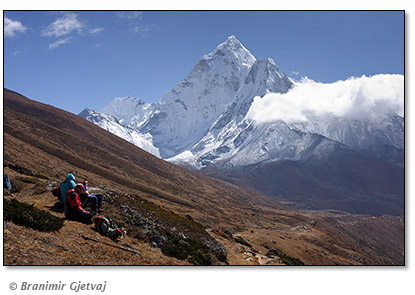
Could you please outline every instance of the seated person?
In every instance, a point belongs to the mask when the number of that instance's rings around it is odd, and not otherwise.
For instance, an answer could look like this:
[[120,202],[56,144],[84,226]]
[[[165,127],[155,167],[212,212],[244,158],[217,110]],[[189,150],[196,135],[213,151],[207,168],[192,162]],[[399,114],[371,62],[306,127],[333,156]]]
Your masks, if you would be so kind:
[[76,192],[79,196],[82,206],[85,206],[89,204],[91,208],[91,212],[95,215],[98,211],[100,213],[103,211],[101,210],[102,204],[102,195],[101,193],[89,194],[85,188],[84,184],[80,183],[76,184],[75,189]]
[[91,224],[93,215],[92,212],[83,209],[80,200],[79,195],[75,192],[76,191],[72,189],[67,191],[66,196],[65,209],[64,214],[65,212],[65,217],[70,220],[79,221],[86,224]]
[[71,189],[74,189],[76,185],[75,180],[75,176],[71,173],[69,173],[66,177],[64,181],[60,184],[60,191],[61,197],[60,195],[60,200],[64,205],[66,201],[66,192]]

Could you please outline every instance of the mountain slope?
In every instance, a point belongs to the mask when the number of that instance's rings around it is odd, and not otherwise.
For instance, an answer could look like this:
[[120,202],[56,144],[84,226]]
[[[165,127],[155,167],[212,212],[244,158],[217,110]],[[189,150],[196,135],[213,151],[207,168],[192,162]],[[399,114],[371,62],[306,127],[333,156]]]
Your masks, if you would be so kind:
[[[211,166],[206,170],[208,175],[232,182],[247,187],[251,187],[273,197],[282,198],[294,203],[294,207],[317,209],[335,209],[358,214],[365,214],[380,215],[387,214],[402,215],[404,211],[404,168],[400,166],[356,150],[320,135],[301,131],[280,121],[272,124],[260,125],[250,124],[235,137],[228,141],[228,145],[234,149],[223,150],[219,148],[198,158],[200,162],[192,165]],[[189,158],[182,160],[185,164]],[[215,174],[214,169],[221,172]]]
[[80,117],[85,119],[118,136],[124,139],[146,151],[160,158],[159,150],[153,146],[152,141],[152,136],[149,134],[143,134],[139,132],[133,128],[120,123],[118,119],[106,113],[104,113],[87,109],[84,109],[79,115]]
[[[230,202],[228,207],[236,207],[238,202],[244,206],[250,198],[249,194],[235,186],[226,186],[231,191],[226,191],[223,184],[164,161],[142,150],[120,138],[77,116],[58,109],[35,102],[9,91],[5,90],[4,106],[6,111],[4,127],[5,133],[11,135],[18,140],[26,142],[32,146],[48,153],[52,156],[64,160],[69,166],[88,171],[106,178],[117,187],[122,187],[153,195],[170,202],[191,207],[195,206],[192,199],[200,200],[206,190],[212,191],[211,202],[207,199],[202,202],[216,204],[215,198],[220,196],[222,202]],[[55,166],[43,164],[39,166],[25,158],[23,166],[31,169],[35,168],[45,175],[58,174],[62,176],[67,175],[68,169],[63,165]],[[180,197],[175,193],[180,190]]]
[[[322,162],[302,161],[297,161],[285,159],[261,163],[253,167],[248,166],[243,168],[245,170],[232,173],[228,173],[226,178],[221,173],[219,178],[247,187],[252,187],[271,196],[287,200],[295,208],[302,208],[323,210],[332,209],[344,211],[356,214],[369,214],[375,216],[380,216],[385,214],[402,215],[405,207],[404,198],[404,173],[401,167],[384,162],[368,156],[362,157],[350,151],[345,150],[331,155]],[[215,173],[211,172],[207,174],[215,177]]]
[[404,118],[396,114],[390,114],[374,120],[353,120],[348,118],[330,117],[311,120],[304,122],[297,122],[292,124],[296,128],[308,132],[319,134],[344,144],[352,148],[357,149],[390,162],[400,164],[404,163]]
[[[62,218],[62,211],[50,191],[51,187],[58,184],[68,172],[73,172],[79,180],[88,179],[92,190],[104,193],[104,215],[114,220],[117,224],[127,227],[127,238],[118,244],[100,236],[88,226],[67,220],[62,229],[55,233],[44,233],[5,221],[4,253],[6,265],[55,264],[59,265],[88,264],[144,264],[172,264],[195,263],[194,257],[184,261],[165,256],[162,251],[177,249],[171,245],[190,245],[204,251],[195,240],[203,243],[223,264],[225,250],[230,264],[250,265],[267,264],[289,264],[299,260],[306,264],[373,264],[402,265],[404,261],[404,235],[402,217],[384,216],[375,219],[371,216],[346,214],[339,212],[302,212],[286,209],[280,204],[253,191],[247,191],[235,186],[181,168],[151,155],[128,142],[73,114],[28,99],[12,91],[4,90],[4,172],[10,175],[13,185],[17,191],[11,195],[5,194],[5,199],[15,199],[28,203]],[[94,254],[83,260],[79,258],[79,249],[92,249]],[[171,247],[165,250],[163,236]],[[103,256],[100,260],[94,259],[94,255]],[[167,237],[176,233],[176,239]],[[141,254],[135,257],[137,249]]]
[[[199,223],[176,215],[149,203],[145,203],[142,197],[150,199],[154,203],[166,206],[171,210],[176,210],[184,215],[198,217],[206,221],[216,222],[226,216],[227,211],[244,210],[249,203],[250,194],[238,188],[221,184],[201,175],[192,173],[157,158],[116,136],[75,115],[29,100],[12,91],[4,90],[5,124],[5,163],[10,167],[20,167],[17,174],[11,171],[13,186],[19,187],[24,183],[36,183],[40,195],[36,196],[36,203],[44,208],[54,208],[58,205],[52,202],[56,200],[49,192],[45,192],[44,186],[56,185],[68,172],[72,172],[80,179],[88,179],[91,184],[100,184],[99,190],[105,194],[105,214],[120,224],[126,223],[130,232],[136,232],[136,227],[141,229],[150,241],[154,241],[158,247],[169,241],[171,231],[177,235],[183,234],[188,242],[193,236],[204,243],[217,257],[222,262],[227,261],[225,249],[208,234]],[[24,193],[33,189],[23,184],[23,191],[16,195],[22,201],[31,201],[33,195]],[[216,206],[219,195],[223,208]],[[21,175],[21,171],[32,171],[27,176]],[[53,183],[43,179],[56,179]],[[38,179],[32,175],[42,175]],[[190,225],[186,229],[182,227],[186,224]],[[137,263],[136,259],[129,263]]]

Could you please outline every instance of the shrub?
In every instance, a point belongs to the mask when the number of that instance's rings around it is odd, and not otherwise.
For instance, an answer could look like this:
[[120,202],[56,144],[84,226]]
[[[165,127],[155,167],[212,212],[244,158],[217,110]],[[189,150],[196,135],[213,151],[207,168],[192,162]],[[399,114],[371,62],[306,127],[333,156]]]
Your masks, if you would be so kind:
[[20,180],[16,179],[12,179],[14,180],[11,180],[11,184],[12,188],[10,192],[11,194],[18,193],[23,189],[24,185],[24,183]]
[[48,232],[57,231],[63,226],[64,220],[53,215],[46,211],[38,209],[32,205],[25,203],[20,202],[14,199],[10,200],[4,200],[4,219],[7,221],[11,221],[16,224],[28,227],[40,231]]
[[282,252],[280,249],[276,248],[273,248],[269,250],[268,253],[278,256],[281,260],[281,261],[287,265],[294,265],[298,266],[303,265],[305,264],[299,259],[294,257],[292,257]]
[[33,176],[40,179],[48,180],[50,179],[46,176],[40,174],[37,174],[33,175]]
[[39,182],[40,181],[36,179],[31,177],[16,177],[16,180],[18,180],[24,183],[26,183],[35,184]]
[[35,175],[34,174],[31,170],[24,167],[20,166],[16,164],[6,164],[5,167],[8,167],[13,170],[19,173],[31,176]]
[[174,235],[171,233],[167,233],[167,239],[161,247],[162,253],[168,256],[174,257],[180,260],[186,260],[191,263],[197,265],[213,265],[212,255],[206,246],[202,243],[194,239],[189,238],[185,239],[181,237]]
[[241,237],[240,236],[236,236],[238,237],[235,237],[235,241],[238,243],[249,247],[252,248],[252,245]]
[[292,265],[299,266],[304,265],[304,264],[300,259],[286,255],[286,254],[283,253],[279,255],[279,256],[282,262],[288,265]]

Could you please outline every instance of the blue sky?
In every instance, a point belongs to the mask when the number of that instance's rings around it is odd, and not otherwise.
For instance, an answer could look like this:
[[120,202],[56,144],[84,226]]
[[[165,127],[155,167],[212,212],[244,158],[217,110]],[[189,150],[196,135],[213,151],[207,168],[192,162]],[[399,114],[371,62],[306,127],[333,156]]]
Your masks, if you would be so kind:
[[305,76],[316,81],[333,82],[353,76],[372,75],[383,73],[404,74],[404,12],[363,12],[255,11],[236,12],[214,11],[183,12],[163,11],[102,11],[98,12],[86,11],[4,11],[4,86],[36,100],[76,113],[87,107],[98,110],[109,104],[113,98],[131,95],[149,102],[157,102],[162,95],[184,78],[201,56],[210,52],[230,35],[235,35],[255,57],[271,57],[286,74],[294,78]]

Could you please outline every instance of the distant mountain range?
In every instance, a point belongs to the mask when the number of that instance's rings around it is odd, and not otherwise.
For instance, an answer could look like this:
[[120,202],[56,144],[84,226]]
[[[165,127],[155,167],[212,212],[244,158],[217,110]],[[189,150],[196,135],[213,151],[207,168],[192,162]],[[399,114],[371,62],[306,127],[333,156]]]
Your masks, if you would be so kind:
[[200,170],[211,175],[249,188],[253,188],[274,197],[284,200],[302,208],[315,209],[336,209],[356,213],[367,213],[375,215],[390,214],[403,215],[404,201],[404,118],[395,112],[384,112],[380,115],[360,118],[343,117],[332,114],[324,116],[308,115],[308,120],[285,120],[276,118],[265,122],[258,122],[248,116],[256,97],[263,97],[271,93],[286,94],[297,86],[276,64],[272,59],[256,59],[233,35],[210,53],[203,56],[184,79],[162,96],[158,103],[150,104],[133,97],[117,98],[108,106],[100,111],[85,110],[79,115],[157,156],[187,168]]

